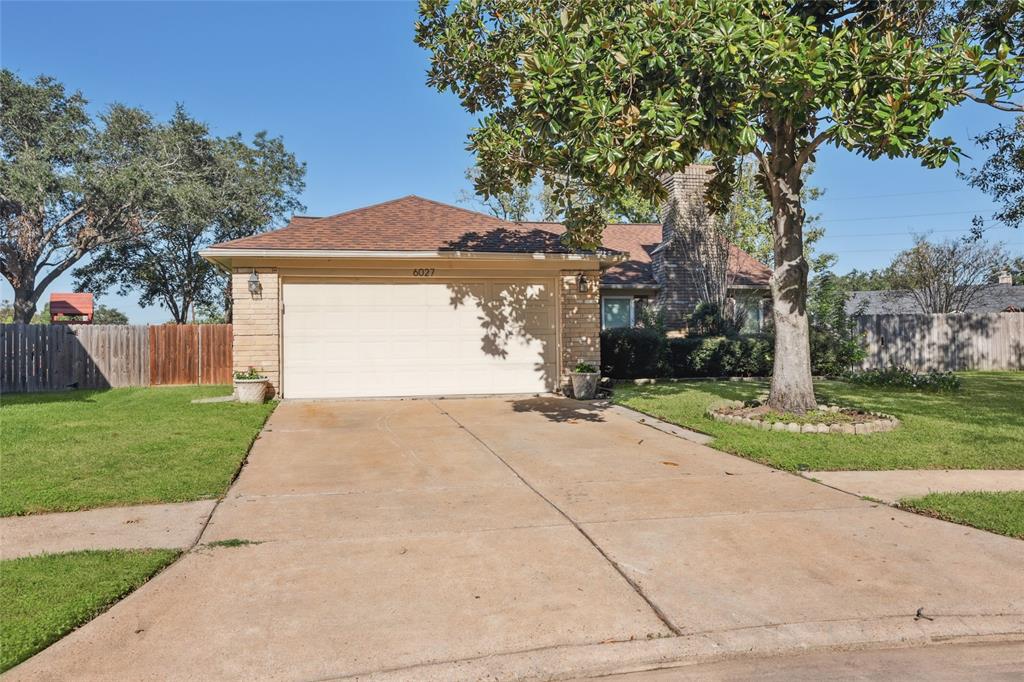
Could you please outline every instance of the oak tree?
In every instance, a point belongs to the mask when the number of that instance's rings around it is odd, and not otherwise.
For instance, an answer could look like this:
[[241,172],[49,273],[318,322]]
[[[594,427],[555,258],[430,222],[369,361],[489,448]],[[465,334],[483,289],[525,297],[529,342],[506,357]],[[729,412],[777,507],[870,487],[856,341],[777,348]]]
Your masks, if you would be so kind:
[[174,169],[146,204],[147,229],[131,238],[102,245],[87,264],[75,270],[76,289],[102,293],[115,286],[122,295],[136,291],[143,308],[155,303],[167,309],[176,323],[188,322],[198,306],[209,307],[227,303],[224,277],[198,253],[214,243],[249,236],[265,230],[286,216],[304,208],[297,198],[304,187],[305,168],[285,146],[282,140],[260,132],[248,143],[239,134],[224,138],[213,136],[207,125],[193,118],[180,105],[168,122],[152,124],[148,137],[151,159],[156,165]]
[[154,165],[146,149],[148,118],[138,110],[120,106],[110,107],[96,123],[85,111],[86,101],[80,93],[70,93],[56,80],[41,75],[33,82],[25,82],[7,69],[0,71],[0,272],[14,289],[13,320],[28,324],[33,318],[40,295],[54,280],[100,246],[124,241],[146,229],[143,208],[152,195],[162,170]]

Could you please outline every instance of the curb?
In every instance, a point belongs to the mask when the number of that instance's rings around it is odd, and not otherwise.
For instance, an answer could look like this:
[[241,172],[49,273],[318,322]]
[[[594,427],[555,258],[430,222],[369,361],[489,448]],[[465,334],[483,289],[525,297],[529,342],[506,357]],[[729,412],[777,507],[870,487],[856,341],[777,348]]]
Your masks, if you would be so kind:
[[411,680],[492,679],[513,680],[554,680],[601,676],[709,663],[745,657],[768,657],[834,651],[905,648],[940,645],[948,643],[1024,641],[1024,615],[964,616],[935,616],[935,621],[914,620],[913,616],[897,616],[855,621],[828,621],[762,626],[657,639],[560,646],[416,666],[374,673],[366,673],[332,679]]

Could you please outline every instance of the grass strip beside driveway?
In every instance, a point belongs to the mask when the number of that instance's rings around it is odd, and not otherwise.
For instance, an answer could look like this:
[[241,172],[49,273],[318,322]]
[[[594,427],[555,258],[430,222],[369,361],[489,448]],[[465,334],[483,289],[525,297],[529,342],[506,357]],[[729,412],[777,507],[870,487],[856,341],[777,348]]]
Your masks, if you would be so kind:
[[192,405],[191,399],[228,394],[230,386],[187,386],[5,395],[0,402],[0,449],[3,474],[0,478],[0,516],[45,512],[70,511],[107,506],[191,501],[222,496],[274,405],[248,405],[231,402]]
[[767,381],[691,381],[640,386],[622,385],[615,388],[614,402],[715,437],[710,446],[786,470],[992,469],[1024,469],[1024,372],[963,373],[964,385],[959,393],[929,393],[906,389],[856,386],[838,381],[818,381],[815,388],[820,400],[896,415],[903,424],[891,432],[863,436],[836,434],[797,434],[762,430],[710,420],[705,413],[708,407],[724,400],[748,400],[768,391]]
[[109,550],[105,551],[89,551],[19,558],[0,562],[0,671],[7,670],[46,647],[83,623],[95,617],[110,605],[140,586],[154,574],[174,560],[180,553],[176,550]]
[[1024,491],[980,492],[932,493],[922,497],[900,500],[899,506],[905,509],[956,523],[963,524],[1024,540]]

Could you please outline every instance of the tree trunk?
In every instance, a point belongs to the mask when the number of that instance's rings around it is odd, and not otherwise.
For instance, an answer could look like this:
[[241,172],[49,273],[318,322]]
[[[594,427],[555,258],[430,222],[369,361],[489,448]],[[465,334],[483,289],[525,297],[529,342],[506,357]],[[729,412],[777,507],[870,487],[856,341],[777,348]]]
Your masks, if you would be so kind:
[[35,291],[18,288],[14,288],[13,315],[13,321],[19,323],[30,324],[36,312],[37,297],[34,295]]
[[771,277],[775,341],[774,364],[768,406],[775,410],[800,414],[816,408],[810,361],[809,326],[806,303],[809,266],[805,257],[802,233],[804,213],[800,195],[802,182],[798,166],[792,153],[774,154],[770,161],[772,171],[767,180],[773,211],[775,269]]

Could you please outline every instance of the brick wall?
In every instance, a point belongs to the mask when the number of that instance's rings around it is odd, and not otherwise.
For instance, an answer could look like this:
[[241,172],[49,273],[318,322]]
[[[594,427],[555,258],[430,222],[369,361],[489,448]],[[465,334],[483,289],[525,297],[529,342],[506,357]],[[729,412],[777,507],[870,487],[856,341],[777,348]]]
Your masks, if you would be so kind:
[[233,364],[236,371],[245,371],[251,366],[260,370],[269,378],[273,395],[278,392],[280,377],[280,356],[279,297],[278,274],[272,270],[256,268],[263,291],[255,297],[248,291],[248,280],[252,272],[252,268],[237,268],[232,275],[232,289],[233,309],[232,313],[234,354]]
[[570,384],[569,373],[580,361],[590,363],[596,367],[600,367],[600,296],[599,292],[600,270],[583,271],[589,283],[587,292],[579,292],[577,278],[580,271],[563,271],[560,278],[561,286],[562,375],[559,380],[564,391]]
[[705,206],[704,194],[711,167],[695,164],[680,172],[666,175],[661,179],[668,196],[662,211],[662,243],[653,257],[652,268],[660,287],[656,302],[664,312],[667,325],[671,328],[682,326],[688,316],[701,301],[724,298],[728,250],[728,245],[715,228]]

